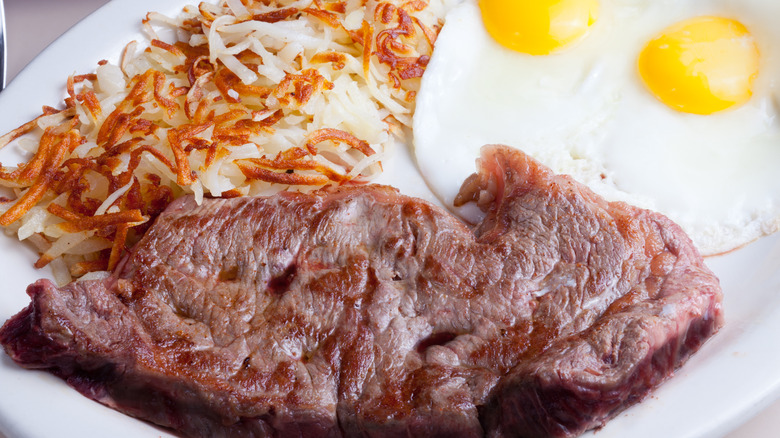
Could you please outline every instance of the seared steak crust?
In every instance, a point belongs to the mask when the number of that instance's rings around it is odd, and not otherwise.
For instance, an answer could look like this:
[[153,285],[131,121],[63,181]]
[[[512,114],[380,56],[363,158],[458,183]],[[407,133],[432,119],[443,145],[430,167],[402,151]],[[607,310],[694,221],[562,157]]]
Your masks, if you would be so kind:
[[332,188],[309,195],[285,193],[265,198],[210,199],[198,207],[191,197],[173,202],[108,280],[76,282],[60,289],[43,279],[27,288],[33,303],[3,326],[0,339],[8,354],[23,367],[49,369],[87,396],[119,410],[192,436],[572,436],[600,425],[662,382],[723,323],[719,283],[680,228],[663,216],[620,203],[608,203],[565,176],[557,176],[522,153],[503,147],[485,147],[478,172],[464,187],[463,199],[480,199],[488,214],[473,232],[444,210],[381,186]]

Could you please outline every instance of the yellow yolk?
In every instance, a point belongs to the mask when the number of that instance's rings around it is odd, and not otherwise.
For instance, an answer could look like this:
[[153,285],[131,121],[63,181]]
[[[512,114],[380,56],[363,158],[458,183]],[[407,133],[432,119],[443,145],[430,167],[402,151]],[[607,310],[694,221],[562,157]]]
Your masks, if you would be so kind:
[[489,34],[503,46],[516,51],[533,55],[547,55],[583,37],[596,20],[598,4],[596,0],[479,0],[483,21]]
[[759,64],[759,51],[755,41],[744,25],[734,20],[717,17],[698,17],[671,26],[648,44],[639,56],[638,64],[641,77],[652,93],[661,101],[673,109],[683,112],[705,115],[710,114],[747,102],[752,97],[752,84],[758,74]]

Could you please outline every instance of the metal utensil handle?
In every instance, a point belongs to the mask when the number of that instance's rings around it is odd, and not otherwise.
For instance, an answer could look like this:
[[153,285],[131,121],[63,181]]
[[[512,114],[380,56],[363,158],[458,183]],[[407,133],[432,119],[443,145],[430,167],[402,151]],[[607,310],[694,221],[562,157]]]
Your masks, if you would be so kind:
[[0,90],[4,89],[6,84],[7,52],[6,36],[5,27],[5,17],[3,0],[0,0]]

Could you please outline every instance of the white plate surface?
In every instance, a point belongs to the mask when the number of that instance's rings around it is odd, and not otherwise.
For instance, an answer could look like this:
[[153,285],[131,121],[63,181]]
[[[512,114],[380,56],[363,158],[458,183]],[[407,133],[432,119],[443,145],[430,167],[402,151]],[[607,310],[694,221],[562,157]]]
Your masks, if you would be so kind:
[[[721,279],[725,295],[726,326],[668,382],[642,403],[628,410],[599,431],[588,435],[596,438],[649,437],[711,438],[721,436],[776,398],[780,389],[780,236],[770,236],[729,255],[707,259],[708,263]],[[38,115],[42,105],[58,105],[64,96],[65,80],[69,74],[92,72],[100,59],[116,62],[123,47],[130,40],[146,41],[140,30],[140,21],[148,10],[174,15],[189,1],[114,0],[78,24],[46,49],[0,95],[0,133],[4,133]],[[48,373],[23,370],[0,352],[0,434],[12,438],[63,436],[98,437],[149,437],[168,436],[165,431],[115,412],[85,398]],[[37,271],[31,267],[36,257],[33,251],[13,239],[0,235],[0,324],[29,303],[24,288],[39,277],[51,275],[45,270]],[[402,144],[393,161],[388,163],[380,182],[397,186],[405,193],[435,200]],[[20,159],[18,152],[11,149],[0,152],[0,160],[9,164]]]

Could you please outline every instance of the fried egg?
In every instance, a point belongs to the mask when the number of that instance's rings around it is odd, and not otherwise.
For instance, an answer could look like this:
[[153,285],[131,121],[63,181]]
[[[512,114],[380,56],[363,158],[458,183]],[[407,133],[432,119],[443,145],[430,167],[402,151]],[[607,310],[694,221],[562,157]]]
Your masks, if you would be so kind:
[[449,11],[418,93],[413,127],[415,159],[427,183],[439,199],[470,223],[479,220],[480,213],[475,206],[451,207],[461,184],[474,170],[481,145],[500,142],[521,149],[559,173],[567,173],[609,200],[626,202],[663,213],[681,225],[705,255],[727,252],[780,228],[780,179],[775,175],[780,167],[780,124],[777,119],[780,31],[771,18],[780,16],[780,4],[767,0],[672,1],[668,0],[563,0],[559,1],[467,0]]

